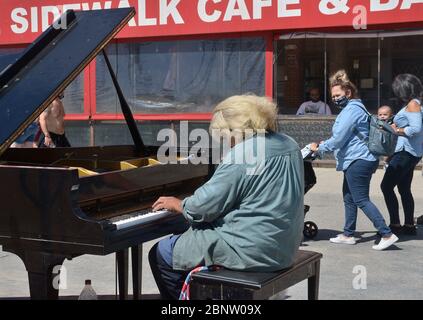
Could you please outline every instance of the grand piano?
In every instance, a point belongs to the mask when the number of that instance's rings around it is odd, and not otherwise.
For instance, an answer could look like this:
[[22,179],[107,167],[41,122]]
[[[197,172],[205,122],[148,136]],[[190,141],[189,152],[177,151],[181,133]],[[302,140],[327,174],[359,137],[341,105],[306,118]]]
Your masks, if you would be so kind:
[[[168,195],[183,197],[190,194],[210,177],[212,167],[206,164],[194,165],[190,163],[162,164],[157,159],[157,148],[145,145],[105,52],[105,47],[136,13],[133,8],[79,12],[68,11],[61,16],[58,28],[53,26],[47,30],[19,56],[7,57],[0,60],[0,230],[0,244],[4,250],[18,255],[22,259],[28,273],[31,299],[58,299],[58,289],[53,280],[57,275],[52,272],[65,261],[84,254],[101,255],[116,253],[119,273],[119,293],[121,299],[127,298],[128,274],[128,254],[131,247],[133,275],[134,298],[139,298],[141,293],[142,243],[171,233],[182,232],[187,226],[182,216],[168,211],[151,213],[151,205],[159,196]],[[117,92],[125,119],[134,141],[133,145],[125,146],[37,149],[15,149],[9,147],[28,125],[37,118],[98,54],[104,55]]]

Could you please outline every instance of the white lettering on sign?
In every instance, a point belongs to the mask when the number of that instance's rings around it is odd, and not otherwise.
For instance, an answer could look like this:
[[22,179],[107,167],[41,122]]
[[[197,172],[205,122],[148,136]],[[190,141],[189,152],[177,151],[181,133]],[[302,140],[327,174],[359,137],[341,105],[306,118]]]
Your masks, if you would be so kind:
[[155,17],[147,17],[147,5],[146,0],[138,0],[138,26],[154,26],[158,25],[158,20],[160,25],[168,25],[168,18],[171,16],[175,24],[184,24],[184,21],[180,13],[177,8],[177,7],[181,0],[160,0],[159,5],[159,9],[160,11],[159,16],[159,20]]
[[250,20],[250,16],[246,5],[245,0],[229,0],[229,1],[225,15],[223,21],[231,21],[234,16],[240,16],[242,20]]
[[[130,5],[128,0],[121,0],[119,3],[118,8],[128,8],[132,6]],[[136,23],[134,18],[133,18],[129,21],[128,25],[132,27],[136,26]]]
[[112,1],[106,1],[104,4],[103,8],[101,2],[96,2],[92,3],[92,4],[91,8],[89,3],[82,3],[82,10],[84,11],[93,10],[110,9],[111,9],[112,5]]
[[32,15],[31,24],[31,32],[35,33],[39,31],[38,24],[38,11],[37,7],[31,7],[31,17]]
[[411,9],[411,6],[414,4],[423,4],[423,0],[404,0],[401,7],[401,10]]
[[[44,6],[41,11],[42,13],[42,32],[46,31],[52,22],[59,18],[61,14],[58,7],[54,6]],[[50,17],[52,14],[54,18],[50,19]],[[49,22],[50,20],[50,24]]]
[[11,18],[14,23],[16,24],[12,24],[11,27],[12,31],[17,34],[21,34],[26,32],[27,31],[29,26],[28,21],[25,17],[26,15],[27,17],[27,10],[23,8],[15,8],[11,13]]
[[[137,15],[129,21],[128,26],[135,27],[188,24],[185,19],[193,22],[192,28],[199,27],[194,22],[196,17],[184,17],[180,11],[184,4],[185,14],[196,15],[201,22],[206,23],[231,22],[235,19],[241,19],[242,21],[268,19],[277,23],[276,19],[302,17],[303,6],[307,5],[308,10],[316,10],[316,14],[320,13],[322,22],[315,25],[324,26],[326,16],[344,15],[351,12],[354,16],[353,26],[357,29],[363,29],[367,27],[368,12],[387,12],[397,10],[413,10],[418,4],[423,5],[423,0],[369,0],[369,5],[350,7],[352,0],[317,0],[312,3],[308,0],[179,0],[109,0],[105,1],[93,0],[82,0],[86,2],[57,5],[25,7],[18,7],[13,9],[10,14],[11,23],[9,28],[13,33],[18,35],[29,32],[38,33],[45,30],[67,10],[82,11],[118,8],[136,7]],[[305,24],[299,20],[299,25]],[[193,7],[187,11],[189,5]]]
[[292,17],[301,16],[301,9],[294,9],[287,6],[295,5],[295,4],[299,5],[300,4],[300,0],[278,0],[278,16],[279,18],[284,17]]
[[207,4],[208,2],[219,3],[222,1],[220,0],[199,0],[198,3],[197,8],[198,14],[201,20],[208,23],[215,22],[219,20],[222,14],[222,12],[218,10],[214,9],[210,15],[207,11]]
[[169,4],[167,0],[160,0],[160,24],[162,25],[166,25],[168,20],[168,17],[171,15],[176,25],[177,24],[183,24],[184,22],[177,8],[178,3],[179,4],[180,0],[170,0]]
[[370,11],[386,11],[395,9],[398,5],[399,4],[399,0],[370,0]]
[[64,4],[62,7],[62,12],[65,12],[69,10],[73,10],[77,11],[81,10],[81,4]]
[[265,7],[271,7],[272,5],[272,0],[254,0],[253,3],[253,19],[262,19],[262,9]]
[[139,0],[138,3],[138,22],[139,26],[148,26],[157,25],[157,19],[155,18],[147,18],[146,7],[146,0]]
[[343,13],[348,13],[350,9],[348,6],[348,0],[320,0],[319,7],[320,12],[326,15],[333,15]]
[[400,10],[407,10],[411,9],[412,5],[415,4],[423,4],[423,0],[402,0],[404,1],[396,0],[370,0],[370,11],[374,12],[383,11],[388,11],[397,9],[401,2]]

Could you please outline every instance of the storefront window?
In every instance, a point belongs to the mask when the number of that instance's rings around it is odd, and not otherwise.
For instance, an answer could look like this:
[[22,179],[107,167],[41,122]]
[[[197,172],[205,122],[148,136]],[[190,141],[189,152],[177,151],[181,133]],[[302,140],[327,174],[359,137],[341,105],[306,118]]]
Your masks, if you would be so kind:
[[[311,100],[310,91],[317,91],[320,95],[320,100],[323,102],[327,101],[327,94],[325,80],[325,43],[324,39],[309,39],[303,38],[301,39],[288,39],[285,41],[279,41],[277,45],[277,57],[276,74],[277,84],[275,88],[275,93],[280,112],[286,114],[295,114],[299,111],[302,104]],[[305,106],[303,111],[309,114],[318,114],[318,110]],[[328,105],[329,110],[325,113],[332,113]]]
[[361,35],[339,34],[308,34],[285,36],[277,43],[277,57],[275,94],[282,114],[295,114],[302,102],[310,99],[309,92],[311,88],[318,88],[321,93],[321,99],[329,105],[333,113],[340,113],[331,103],[328,78],[339,69],[345,69],[348,73],[352,82],[357,86],[361,98],[369,111],[375,112],[380,105],[385,104],[393,105],[395,101],[392,97],[391,86],[393,78],[399,73],[412,73],[423,79],[423,56],[422,35],[409,35],[402,33],[385,33],[381,32]]
[[[108,47],[107,52],[125,95],[134,113],[189,113],[210,112],[217,103],[229,96],[248,92],[264,96],[265,72],[265,41],[261,38],[240,38],[236,39],[204,40],[184,41],[112,44]],[[97,60],[97,113],[121,113],[120,107],[108,72],[103,57],[99,56]]]
[[351,81],[355,84],[359,92],[360,97],[363,101],[366,107],[370,110],[376,110],[379,104],[378,91],[378,38],[364,38],[340,39],[327,39],[326,43],[328,72],[328,77],[340,69],[345,69],[347,72]]
[[397,111],[404,106],[398,104],[397,100],[393,98],[391,86],[394,78],[399,74],[406,73],[414,74],[423,81],[423,35],[416,35],[412,36],[390,37],[380,37],[381,57],[380,90],[380,94],[381,104],[392,106],[396,112]]
[[66,114],[80,114],[84,112],[84,77],[82,72],[65,90],[63,102],[65,107]]

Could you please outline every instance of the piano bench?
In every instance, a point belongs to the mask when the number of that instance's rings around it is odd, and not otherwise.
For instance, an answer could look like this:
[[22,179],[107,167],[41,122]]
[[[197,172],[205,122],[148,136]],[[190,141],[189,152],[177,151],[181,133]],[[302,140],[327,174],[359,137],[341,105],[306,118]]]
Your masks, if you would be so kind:
[[323,254],[310,251],[299,250],[296,256],[292,267],[276,272],[261,273],[251,272],[234,271],[226,269],[220,269],[216,271],[204,271],[193,274],[190,289],[190,295],[191,299],[204,300],[214,299],[215,300],[265,300],[302,281],[308,279],[308,300],[318,300],[320,268],[320,261]]

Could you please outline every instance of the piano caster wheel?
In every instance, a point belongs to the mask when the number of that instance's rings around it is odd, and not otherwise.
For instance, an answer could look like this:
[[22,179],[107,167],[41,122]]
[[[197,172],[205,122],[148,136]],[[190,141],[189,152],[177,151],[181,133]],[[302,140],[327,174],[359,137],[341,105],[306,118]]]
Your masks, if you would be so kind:
[[303,235],[308,238],[311,239],[315,238],[316,237],[318,233],[318,229],[317,225],[314,222],[308,221],[304,223]]

